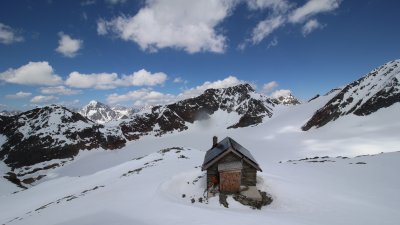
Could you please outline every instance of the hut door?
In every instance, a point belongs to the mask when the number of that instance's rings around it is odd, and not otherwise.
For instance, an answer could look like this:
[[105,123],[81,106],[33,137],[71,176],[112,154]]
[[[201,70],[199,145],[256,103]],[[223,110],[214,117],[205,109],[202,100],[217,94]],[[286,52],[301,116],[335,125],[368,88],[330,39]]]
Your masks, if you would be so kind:
[[241,177],[241,172],[239,171],[223,171],[225,172],[220,172],[220,191],[222,192],[226,192],[235,193],[240,191]]

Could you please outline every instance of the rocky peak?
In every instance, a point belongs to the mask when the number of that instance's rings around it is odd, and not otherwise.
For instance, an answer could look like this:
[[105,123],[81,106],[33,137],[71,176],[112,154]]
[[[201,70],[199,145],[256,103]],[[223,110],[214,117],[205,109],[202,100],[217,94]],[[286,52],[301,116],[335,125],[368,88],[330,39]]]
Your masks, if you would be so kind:
[[202,94],[196,97],[179,101],[175,103],[163,106],[154,106],[151,110],[135,115],[131,121],[122,122],[120,125],[123,132],[129,140],[137,139],[141,136],[154,131],[156,135],[160,135],[177,130],[184,130],[188,128],[186,123],[194,123],[195,121],[209,118],[216,111],[221,110],[230,113],[234,112],[241,116],[239,121],[226,128],[233,128],[244,127],[254,125],[261,123],[264,117],[271,117],[273,108],[278,103],[274,100],[260,94],[257,94],[249,84],[242,84],[232,87],[216,89],[208,89]]
[[290,93],[287,95],[283,96],[279,96],[277,99],[280,104],[287,105],[296,105],[300,104],[300,101]]
[[117,119],[118,116],[117,116],[116,112],[112,110],[109,106],[100,102],[93,100],[89,102],[89,104],[82,108],[79,112],[82,115],[88,118],[97,123],[103,124],[104,123]]

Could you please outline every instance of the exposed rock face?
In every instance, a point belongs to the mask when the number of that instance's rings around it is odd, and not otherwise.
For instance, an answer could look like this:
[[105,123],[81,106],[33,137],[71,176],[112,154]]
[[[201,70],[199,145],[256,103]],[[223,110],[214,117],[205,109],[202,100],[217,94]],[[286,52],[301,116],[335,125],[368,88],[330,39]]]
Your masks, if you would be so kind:
[[0,117],[0,133],[7,137],[7,141],[1,146],[0,153],[0,157],[10,166],[14,168],[33,164],[53,159],[57,159],[73,157],[82,149],[91,149],[95,148],[114,149],[120,148],[124,146],[126,142],[119,129],[111,128],[105,128],[102,125],[96,124],[79,114],[71,111],[61,106],[57,106],[53,105],[28,111],[12,117]]
[[79,112],[82,115],[97,123],[104,123],[108,122],[117,118],[117,113],[114,111],[108,106],[102,103],[95,101],[90,101],[89,104],[82,108]]
[[79,112],[82,115],[97,123],[103,124],[113,120],[115,121],[121,119],[127,119],[139,110],[136,110],[122,106],[117,106],[112,108],[105,104],[95,101],[90,101],[89,104],[82,108]]
[[372,71],[365,76],[347,85],[323,107],[316,112],[313,116],[302,128],[304,130],[308,130],[313,127],[321,127],[328,123],[348,114],[354,114],[360,116],[365,116],[375,112],[380,109],[388,107],[400,101],[400,60],[394,60]]
[[116,116],[115,120],[123,119],[127,119],[131,117],[134,113],[139,112],[139,110],[137,109],[130,108],[122,106],[117,106],[110,108],[115,112]]
[[280,104],[287,105],[296,105],[301,104],[299,100],[296,98],[290,93],[289,95],[285,96],[281,96],[277,98],[277,99]]
[[244,127],[261,123],[263,118],[272,116],[272,110],[278,101],[256,93],[250,85],[246,84],[241,84],[236,86],[220,89],[208,89],[201,95],[197,97],[184,100],[165,106],[155,106],[149,111],[140,113],[134,116],[130,122],[122,122],[120,125],[122,131],[127,139],[132,140],[137,139],[141,136],[153,132],[157,135],[161,135],[176,130],[181,131],[187,129],[186,123],[192,123],[198,120],[206,119],[211,115],[218,110],[222,110],[228,112],[235,112],[241,116],[240,120],[227,128],[233,128]]

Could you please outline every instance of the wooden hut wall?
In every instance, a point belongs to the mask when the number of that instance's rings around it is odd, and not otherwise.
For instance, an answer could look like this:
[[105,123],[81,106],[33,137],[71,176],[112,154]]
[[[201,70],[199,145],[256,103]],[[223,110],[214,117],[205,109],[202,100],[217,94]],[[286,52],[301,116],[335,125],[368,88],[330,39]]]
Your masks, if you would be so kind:
[[[241,172],[242,172],[241,185],[250,186],[255,186],[256,184],[256,176],[257,170],[249,164],[244,161],[243,162],[243,168]],[[218,166],[219,163],[225,163],[230,162],[239,161],[242,159],[233,153],[230,153],[224,157],[217,162],[215,163],[207,169],[207,186],[211,181],[211,177],[214,176],[219,177]]]
[[246,162],[244,160],[243,165],[242,174],[241,183],[241,184],[245,186],[255,186],[256,184],[256,176],[257,170],[252,166]]

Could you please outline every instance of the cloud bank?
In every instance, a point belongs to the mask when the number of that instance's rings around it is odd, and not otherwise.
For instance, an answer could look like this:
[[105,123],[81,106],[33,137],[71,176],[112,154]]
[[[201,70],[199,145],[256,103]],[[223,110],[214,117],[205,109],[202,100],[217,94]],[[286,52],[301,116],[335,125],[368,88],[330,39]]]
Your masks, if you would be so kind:
[[142,50],[153,52],[163,48],[171,48],[182,49],[189,53],[204,52],[202,51],[221,53],[225,51],[226,45],[226,37],[216,28],[222,21],[229,16],[231,11],[237,3],[237,1],[227,0],[172,0],[168,1],[160,0],[148,0],[143,8],[134,16],[119,16],[111,20],[100,19],[97,24],[97,31],[99,35],[112,34],[126,41],[132,41],[138,44]]
[[53,69],[48,62],[45,61],[41,62],[31,62],[16,69],[11,68],[1,73],[0,74],[0,80],[4,81],[8,83],[18,84],[25,85],[44,85],[48,86],[57,85],[62,83],[62,78],[56,74],[55,74]]

